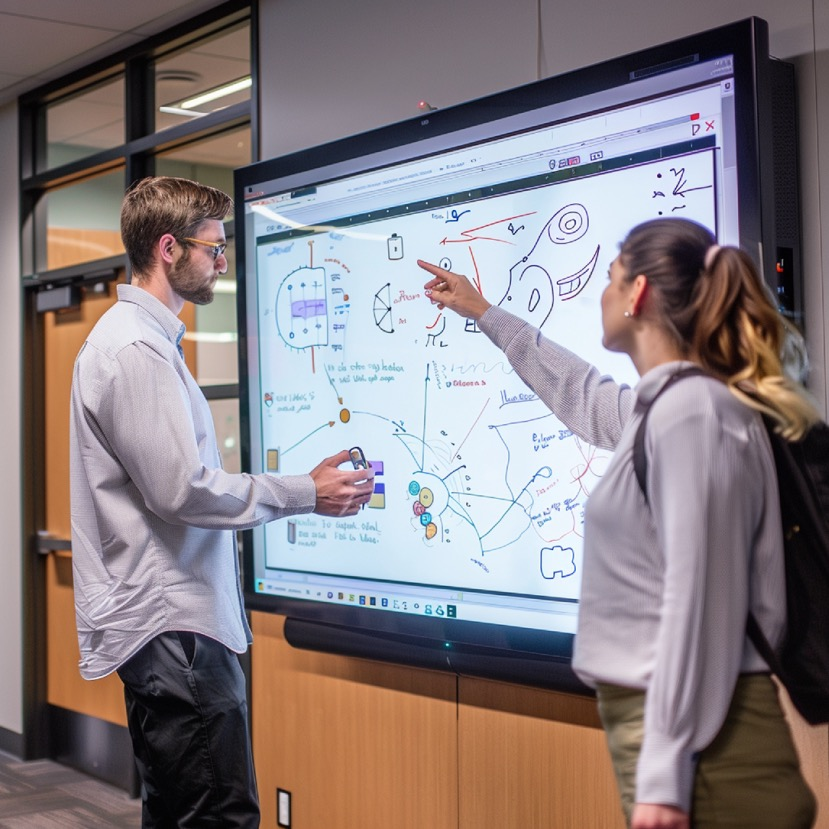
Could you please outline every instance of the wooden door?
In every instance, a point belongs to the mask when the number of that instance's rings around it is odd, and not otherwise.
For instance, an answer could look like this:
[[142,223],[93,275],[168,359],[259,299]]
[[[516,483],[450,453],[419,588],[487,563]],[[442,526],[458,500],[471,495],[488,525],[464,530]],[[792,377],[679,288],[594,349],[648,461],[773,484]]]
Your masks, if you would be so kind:
[[93,682],[82,679],[78,669],[79,651],[75,623],[71,551],[68,543],[71,536],[69,486],[69,428],[70,392],[74,360],[87,335],[100,317],[116,300],[115,283],[108,283],[103,291],[86,290],[80,309],[46,313],[43,322],[44,352],[45,454],[45,530],[56,550],[49,554],[46,566],[46,640],[47,664],[46,699],[49,704],[121,725],[126,725],[122,686],[116,674]]

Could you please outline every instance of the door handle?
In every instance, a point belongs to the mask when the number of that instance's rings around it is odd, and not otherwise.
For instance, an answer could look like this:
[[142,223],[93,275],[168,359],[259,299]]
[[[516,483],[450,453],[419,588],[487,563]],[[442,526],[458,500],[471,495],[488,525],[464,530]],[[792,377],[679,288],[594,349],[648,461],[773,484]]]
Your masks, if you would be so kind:
[[52,535],[46,531],[40,530],[37,534],[37,539],[36,552],[40,555],[48,555],[53,552],[57,557],[71,557],[71,540],[58,537]]

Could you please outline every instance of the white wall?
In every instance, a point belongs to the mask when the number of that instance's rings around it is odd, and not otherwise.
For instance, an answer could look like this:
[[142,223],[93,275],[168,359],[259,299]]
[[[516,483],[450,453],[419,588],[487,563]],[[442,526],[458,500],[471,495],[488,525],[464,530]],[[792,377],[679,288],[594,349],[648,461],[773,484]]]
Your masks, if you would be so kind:
[[379,0],[309,3],[304,0],[260,0],[260,28],[262,155],[266,158],[415,116],[421,98],[441,108],[533,80],[536,75],[536,10],[531,0],[473,0],[394,2]]
[[829,5],[825,0],[694,0],[616,0],[582,0],[578,3],[562,3],[551,0],[511,0],[510,4],[488,0],[420,0],[416,3],[352,0],[348,3],[309,3],[304,0],[260,0],[261,120],[263,158],[278,155],[417,115],[418,99],[443,107],[754,15],[769,21],[771,54],[796,64],[799,90],[801,180],[807,339],[813,368],[809,383],[822,406],[826,404],[825,370],[829,360],[824,330],[829,314],[829,297],[823,289],[823,273],[829,273],[829,231],[820,220],[827,187],[821,187],[820,171],[829,169]]
[[0,477],[0,667],[0,727],[18,734],[22,733],[22,635],[21,558],[21,411],[21,303],[18,193],[17,108],[15,103],[0,108],[0,143],[5,149],[0,155],[0,180],[3,184],[3,197],[0,201],[0,355],[0,385],[4,402],[0,410],[0,456],[3,462],[3,473]]

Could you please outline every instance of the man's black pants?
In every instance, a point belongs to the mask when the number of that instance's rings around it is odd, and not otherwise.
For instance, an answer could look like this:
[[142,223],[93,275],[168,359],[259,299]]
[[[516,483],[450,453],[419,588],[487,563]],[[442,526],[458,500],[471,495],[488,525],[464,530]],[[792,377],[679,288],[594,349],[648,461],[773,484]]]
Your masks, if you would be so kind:
[[117,670],[124,684],[128,723],[143,789],[143,829],[189,829],[213,827],[254,829],[261,824],[248,725],[245,679],[236,654],[214,639],[189,632],[170,632],[155,637]]

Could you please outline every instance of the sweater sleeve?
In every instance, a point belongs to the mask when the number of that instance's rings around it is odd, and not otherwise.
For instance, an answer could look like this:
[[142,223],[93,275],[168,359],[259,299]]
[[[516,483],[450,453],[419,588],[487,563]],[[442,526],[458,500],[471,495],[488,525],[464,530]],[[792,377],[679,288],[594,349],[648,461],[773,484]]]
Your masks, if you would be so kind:
[[592,365],[568,350],[545,337],[540,331],[525,321],[496,306],[491,306],[478,321],[480,328],[489,339],[504,352],[511,365],[525,383],[572,432],[592,445],[605,449],[615,449],[623,428],[633,409],[636,394],[629,386],[617,384],[610,377],[603,375]]

